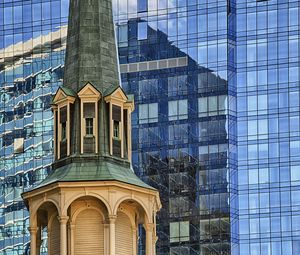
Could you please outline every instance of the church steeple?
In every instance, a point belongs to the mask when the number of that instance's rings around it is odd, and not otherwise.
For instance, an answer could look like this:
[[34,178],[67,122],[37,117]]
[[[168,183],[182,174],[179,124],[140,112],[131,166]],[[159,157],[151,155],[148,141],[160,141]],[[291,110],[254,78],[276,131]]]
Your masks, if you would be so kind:
[[55,159],[60,162],[64,159],[77,157],[78,161],[82,155],[93,154],[102,157],[112,156],[130,161],[131,153],[130,124],[131,114],[134,105],[133,100],[129,99],[120,86],[114,28],[112,16],[112,4],[110,0],[93,0],[83,1],[70,1],[70,11],[65,66],[64,85],[58,91],[53,101],[53,109],[55,117]]
[[117,58],[113,20],[112,15],[112,4],[110,0],[105,0],[101,1],[95,0],[90,0],[82,1],[78,0],[70,2],[70,17],[68,29],[67,47],[66,54],[65,67],[64,86],[73,89],[76,93],[88,82],[92,84],[101,94],[105,94],[105,91],[117,88],[119,84],[118,63]]
[[135,255],[139,254],[137,242],[140,228],[144,227],[146,234],[146,255],[155,255],[156,231],[155,220],[157,212],[161,207],[158,191],[146,184],[136,176],[131,168],[131,113],[134,109],[133,99],[124,92],[120,86],[118,70],[111,0],[70,0],[69,24],[65,70],[64,85],[59,88],[53,99],[54,127],[54,160],[52,173],[35,188],[22,194],[30,214],[31,255],[36,255],[40,254],[42,236],[46,230],[48,234],[48,255],[95,255]]
[[[70,0],[70,9],[64,82],[55,94],[52,104],[54,116],[54,152],[55,160],[53,164],[54,173],[47,178],[41,185],[47,184],[53,181],[73,180],[117,180],[136,185],[146,187],[144,183],[135,176],[130,169],[131,155],[131,114],[134,109],[134,101],[132,97],[127,95],[120,86],[113,20],[112,15],[112,0]],[[55,179],[51,178],[55,174]]]

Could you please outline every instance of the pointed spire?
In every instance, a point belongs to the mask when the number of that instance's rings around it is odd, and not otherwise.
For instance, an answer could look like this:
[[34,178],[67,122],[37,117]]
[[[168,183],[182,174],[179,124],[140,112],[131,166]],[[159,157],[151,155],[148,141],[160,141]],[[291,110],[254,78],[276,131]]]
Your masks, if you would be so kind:
[[64,86],[72,89],[77,92],[88,82],[92,83],[102,94],[107,90],[113,89],[119,86],[119,80],[117,56],[112,10],[112,0],[70,0],[70,8],[68,34],[65,67]]
[[131,154],[131,114],[134,109],[133,98],[127,96],[119,86],[118,63],[116,50],[112,12],[112,0],[71,0],[70,4],[69,27],[65,68],[64,86],[60,87],[53,99],[52,106],[54,117],[54,152],[55,160],[52,166],[54,171],[42,182],[34,190],[48,186],[55,183],[68,183],[72,186],[81,185],[82,182],[90,182],[99,186],[103,180],[105,184],[112,181],[136,186],[152,192],[154,189],[146,184],[135,175],[130,166]]

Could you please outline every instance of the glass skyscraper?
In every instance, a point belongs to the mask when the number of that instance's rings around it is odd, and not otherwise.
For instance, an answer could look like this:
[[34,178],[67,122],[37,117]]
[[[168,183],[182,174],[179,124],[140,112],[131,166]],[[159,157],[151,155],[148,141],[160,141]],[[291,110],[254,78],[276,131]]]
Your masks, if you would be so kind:
[[[157,224],[158,238],[157,255],[285,255],[300,254],[300,176],[299,69],[299,1],[284,0],[114,0],[114,13],[120,60],[122,85],[127,94],[134,94],[136,109],[132,116],[133,152],[133,169],[142,178],[160,191],[163,208],[158,215]],[[0,203],[0,254],[29,254],[28,214],[20,196],[23,191],[39,183],[51,170],[53,147],[53,118],[50,108],[52,95],[62,83],[69,0],[0,0]],[[140,246],[143,247],[143,232],[140,232]],[[47,246],[45,236],[42,248]],[[46,254],[46,248],[40,252]]]
[[53,94],[62,83],[62,67],[64,60],[64,54],[67,28],[68,12],[68,1],[16,1],[0,0],[0,7],[0,184],[0,205],[0,254],[29,254],[28,213],[20,195],[26,189],[34,185],[46,177],[51,167],[53,151],[53,119],[50,107]]
[[300,214],[299,209],[300,189],[299,185],[300,175],[299,88],[299,1],[276,1],[236,1],[236,63],[237,115],[238,173],[238,186],[239,208],[238,217],[239,249],[241,255],[259,254],[268,255],[300,254]]
[[230,228],[230,199],[237,201],[236,189],[230,186],[230,177],[236,174],[236,124],[234,70],[234,55],[228,53],[234,45],[234,26],[228,28],[227,21],[233,22],[234,16],[230,16],[227,1],[209,3],[193,1],[142,1],[118,1],[115,6],[115,15],[118,32],[120,66],[123,87],[127,93],[135,94],[136,110],[132,115],[133,141],[133,167],[142,178],[160,191],[163,208],[158,216],[158,233],[157,254],[230,254],[231,247]]

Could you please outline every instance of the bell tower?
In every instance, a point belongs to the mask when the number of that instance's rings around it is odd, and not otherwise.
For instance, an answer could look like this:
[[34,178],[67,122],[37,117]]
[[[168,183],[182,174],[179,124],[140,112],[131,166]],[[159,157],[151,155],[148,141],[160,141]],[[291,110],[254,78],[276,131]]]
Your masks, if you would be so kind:
[[139,255],[137,241],[141,230],[146,234],[146,255],[155,255],[156,231],[156,213],[161,207],[158,191],[143,182],[136,176],[131,168],[131,114],[134,109],[134,99],[123,91],[120,85],[111,0],[71,0],[68,31],[65,67],[64,85],[59,88],[53,99],[52,106],[54,117],[54,156],[53,171],[40,185],[22,194],[23,198],[29,209],[30,217],[30,225],[29,229],[31,238],[30,255],[37,255],[41,254],[41,247],[47,246],[48,255]]

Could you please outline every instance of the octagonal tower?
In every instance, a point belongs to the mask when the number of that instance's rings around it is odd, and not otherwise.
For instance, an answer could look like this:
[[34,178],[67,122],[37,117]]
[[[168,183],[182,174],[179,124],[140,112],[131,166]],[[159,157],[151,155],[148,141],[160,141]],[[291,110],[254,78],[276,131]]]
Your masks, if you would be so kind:
[[42,237],[46,232],[48,236],[48,254],[53,255],[97,255],[134,255],[138,254],[137,242],[139,229],[143,226],[146,234],[146,255],[155,255],[156,232],[155,225],[156,213],[161,207],[158,191],[144,183],[136,176],[131,168],[131,114],[134,109],[134,103],[133,98],[127,95],[120,86],[113,20],[111,0],[70,0],[70,9],[65,70],[64,86],[60,87],[53,99],[54,127],[54,148],[55,160],[53,164],[53,172],[38,186],[22,194],[30,213],[31,255],[39,255]]

